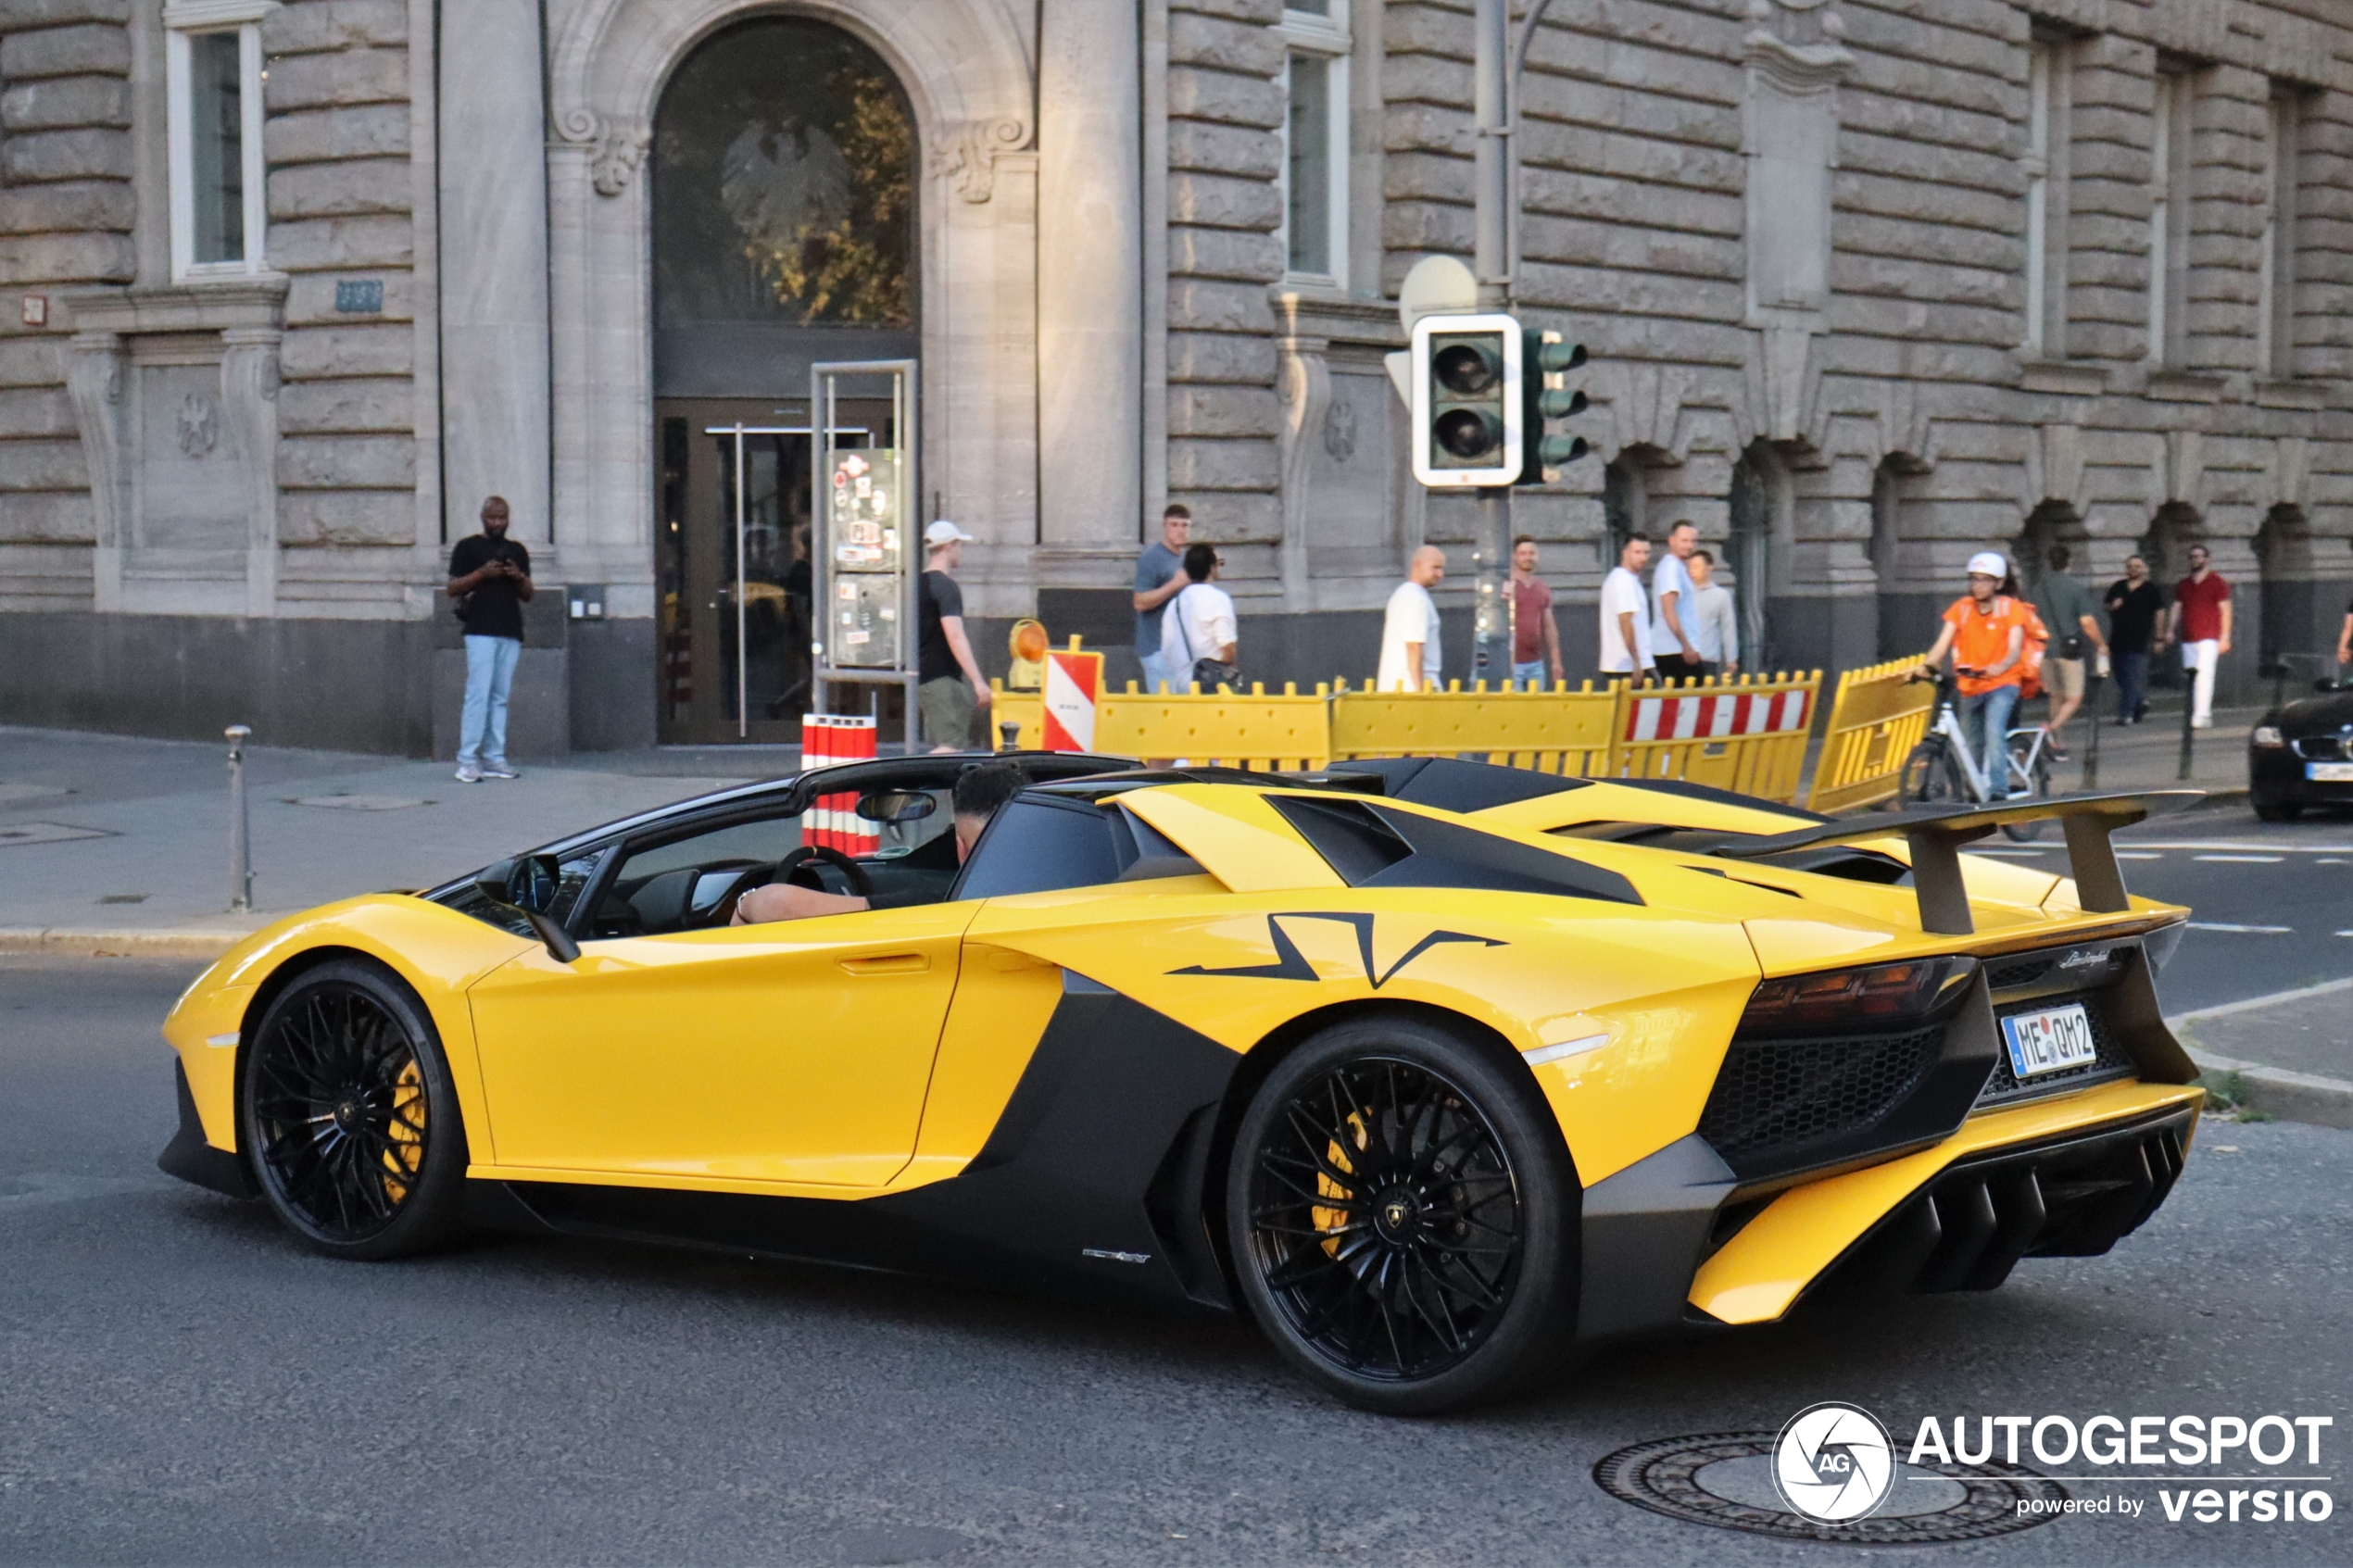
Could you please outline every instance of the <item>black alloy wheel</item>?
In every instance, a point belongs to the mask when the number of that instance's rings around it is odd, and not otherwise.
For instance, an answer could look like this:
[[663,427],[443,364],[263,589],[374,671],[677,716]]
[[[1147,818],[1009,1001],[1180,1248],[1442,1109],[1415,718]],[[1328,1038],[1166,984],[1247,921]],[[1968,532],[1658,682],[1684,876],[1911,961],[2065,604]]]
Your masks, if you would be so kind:
[[468,1156],[452,1083],[429,1016],[409,988],[373,963],[334,960],[303,973],[274,1000],[251,1036],[242,1074],[240,1139],[265,1198],[283,1223],[321,1251],[356,1259],[388,1258],[438,1245],[451,1233]]
[[1349,1402],[1394,1414],[1432,1413],[1526,1388],[1566,1358],[1573,1344],[1575,1179],[1554,1120],[1520,1064],[1414,1016],[1403,1014],[1341,1023],[1312,1038],[1276,1068],[1242,1116],[1227,1172],[1227,1237],[1244,1295],[1262,1326],[1294,1366]]

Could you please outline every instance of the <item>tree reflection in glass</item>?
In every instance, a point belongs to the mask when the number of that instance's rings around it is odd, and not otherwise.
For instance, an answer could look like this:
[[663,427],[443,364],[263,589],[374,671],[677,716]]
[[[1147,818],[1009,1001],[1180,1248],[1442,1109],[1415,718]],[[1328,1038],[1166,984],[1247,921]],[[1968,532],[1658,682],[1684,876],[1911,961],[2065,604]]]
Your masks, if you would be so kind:
[[654,258],[659,326],[718,321],[908,328],[915,318],[912,257],[916,141],[910,107],[893,75],[871,49],[837,27],[799,19],[766,18],[737,25],[706,42],[682,65],[664,92],[653,152]]

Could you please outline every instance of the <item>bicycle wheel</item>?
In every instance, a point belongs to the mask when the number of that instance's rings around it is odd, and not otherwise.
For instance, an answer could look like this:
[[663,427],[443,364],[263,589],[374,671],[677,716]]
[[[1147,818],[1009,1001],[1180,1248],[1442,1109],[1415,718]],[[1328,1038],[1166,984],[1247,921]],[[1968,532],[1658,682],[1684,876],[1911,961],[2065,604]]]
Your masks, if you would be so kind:
[[[2013,791],[2018,791],[2018,775],[2023,771],[2028,782],[2025,789],[2011,796],[2012,801],[2049,798],[2051,764],[2047,752],[2036,745],[2040,733],[2035,731],[2014,732],[2007,741],[2011,761],[2010,782]],[[2039,839],[2047,824],[2041,821],[2004,825],[2003,832],[2012,842],[2024,843]]]
[[1955,779],[1955,764],[1944,738],[1933,736],[1919,743],[1907,756],[1901,775],[1900,800],[1928,804],[1965,798]]

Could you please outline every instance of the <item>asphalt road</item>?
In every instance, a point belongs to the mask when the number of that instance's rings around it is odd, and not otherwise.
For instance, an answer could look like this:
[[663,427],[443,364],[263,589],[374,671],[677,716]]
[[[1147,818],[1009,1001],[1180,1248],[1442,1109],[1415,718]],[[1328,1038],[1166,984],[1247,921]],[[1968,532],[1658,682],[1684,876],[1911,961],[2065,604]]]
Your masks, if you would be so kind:
[[[2145,822],[2116,836],[2128,887],[2133,892],[2182,904],[2192,909],[2192,927],[2160,978],[2160,997],[2169,1015],[2353,975],[2353,815],[2308,817],[2294,823],[2261,824],[2241,802]],[[2067,852],[2056,831],[2033,846],[2012,846],[1999,839],[1972,847],[2065,872]]]
[[1806,1404],[1853,1399],[1905,1435],[1926,1414],[2328,1413],[2334,1517],[2296,1527],[2166,1523],[2146,1485],[2070,1485],[2080,1498],[2138,1496],[2144,1517],[2073,1517],[1971,1546],[1910,1548],[1934,1561],[2318,1563],[2353,1558],[2344,1465],[2353,1430],[2353,1135],[2284,1123],[2209,1125],[2169,1207],[2108,1259],[2029,1261],[2000,1293],[1808,1311],[1783,1326],[1607,1354],[1564,1386],[1507,1408],[1448,1421],[1395,1422],[1337,1409],[1292,1380],[1244,1326],[1066,1308],[899,1279],[623,1246],[494,1239],[429,1261],[352,1266],[307,1255],[261,1211],[161,1178],[151,1163],[171,1123],[167,1058],[154,1028],[192,967],[0,956],[0,1562],[814,1563],[940,1560],[958,1564],[1660,1564],[1855,1561],[1855,1549],[1784,1542],[1656,1516],[1603,1493],[1592,1467],[1623,1445],[1678,1435],[1775,1429]]

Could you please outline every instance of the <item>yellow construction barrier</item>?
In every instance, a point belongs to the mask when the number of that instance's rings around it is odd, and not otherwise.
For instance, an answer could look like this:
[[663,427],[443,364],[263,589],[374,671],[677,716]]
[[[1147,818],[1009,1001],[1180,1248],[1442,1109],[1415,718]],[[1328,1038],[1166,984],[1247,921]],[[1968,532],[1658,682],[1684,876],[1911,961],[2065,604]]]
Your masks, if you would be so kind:
[[1798,791],[1822,676],[1818,671],[1620,689],[1610,776],[1647,780],[1672,779],[1778,801],[1793,801]]
[[1597,691],[1590,680],[1573,691],[1563,682],[1549,691],[1488,691],[1483,681],[1467,692],[1455,681],[1443,692],[1411,693],[1349,689],[1343,680],[1330,701],[1330,755],[1334,759],[1390,756],[1484,756],[1490,762],[1578,777],[1608,772],[1618,698],[1615,685]]
[[1098,752],[1164,763],[1181,759],[1193,765],[1216,765],[1264,771],[1321,768],[1331,759],[1327,688],[1319,684],[1313,693],[1302,694],[1290,683],[1277,694],[1268,694],[1262,684],[1252,684],[1248,695],[1228,692],[1143,693],[1131,681],[1125,691],[1100,698],[1096,733]]
[[1844,672],[1840,679],[1807,803],[1817,812],[1832,813],[1892,800],[1899,792],[1904,761],[1924,734],[1936,699],[1934,683],[1911,683],[1906,677],[1923,662],[1919,655]]

